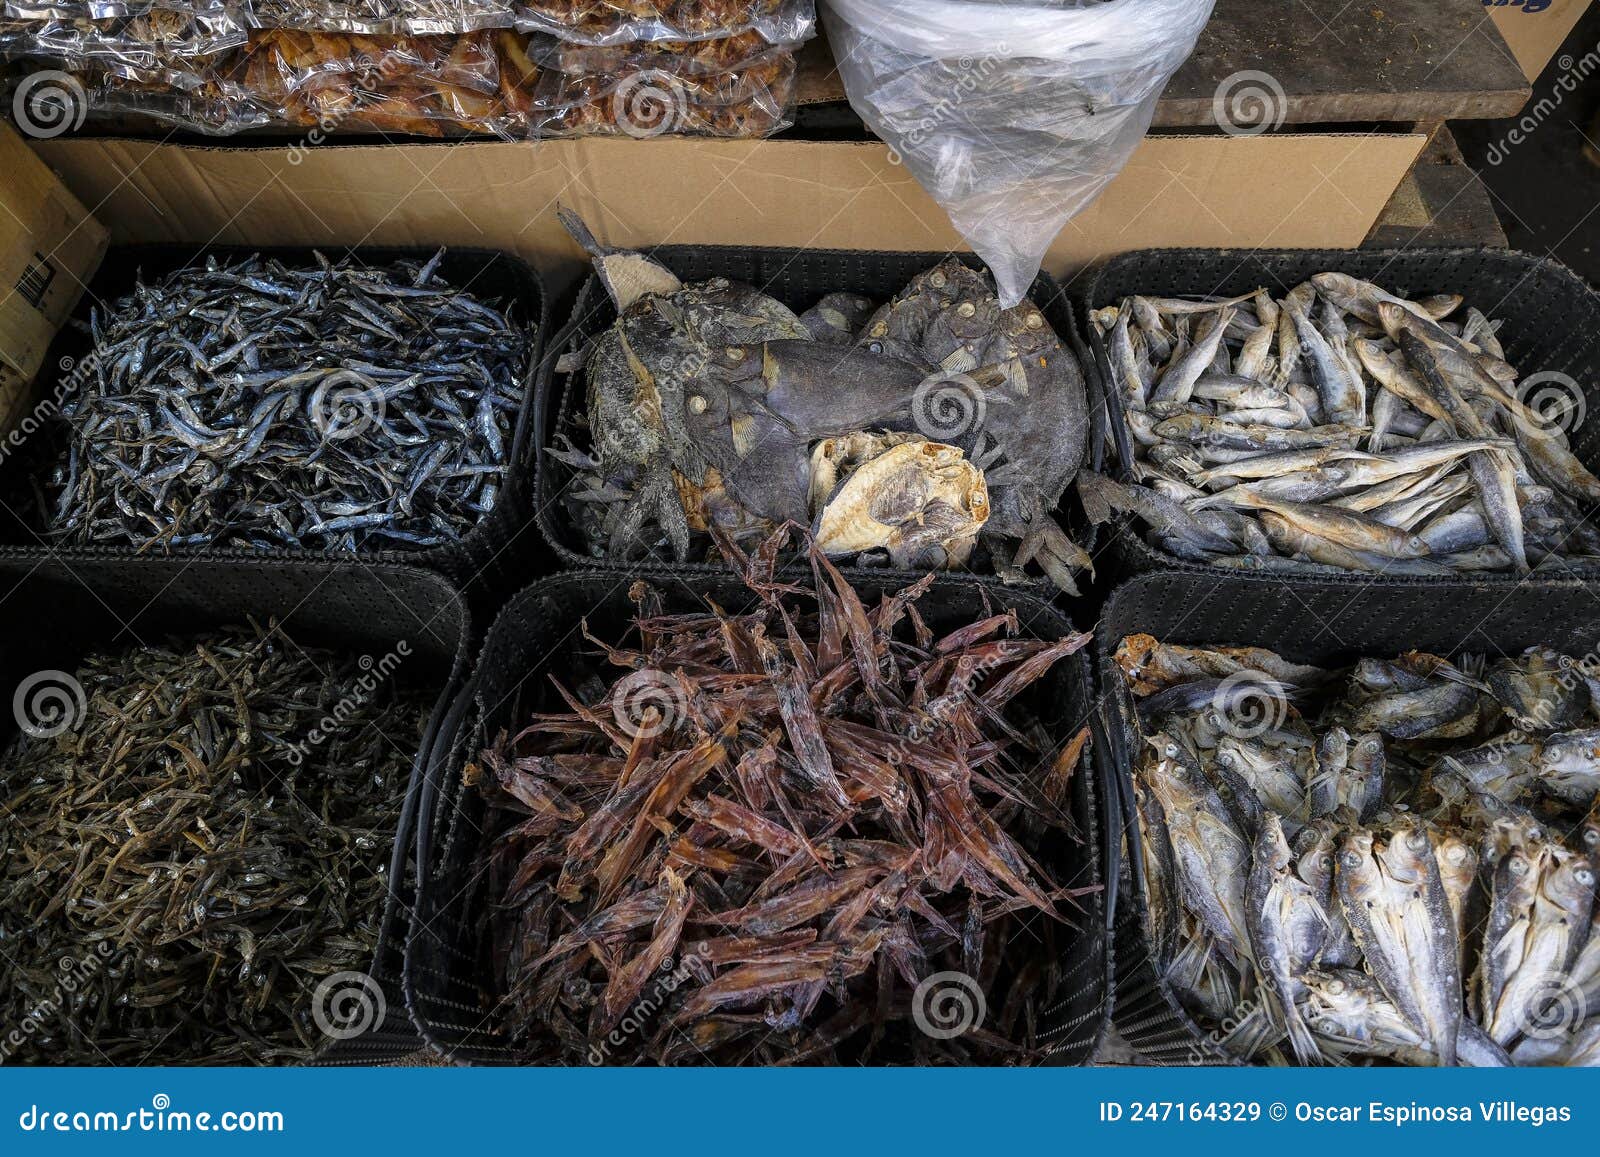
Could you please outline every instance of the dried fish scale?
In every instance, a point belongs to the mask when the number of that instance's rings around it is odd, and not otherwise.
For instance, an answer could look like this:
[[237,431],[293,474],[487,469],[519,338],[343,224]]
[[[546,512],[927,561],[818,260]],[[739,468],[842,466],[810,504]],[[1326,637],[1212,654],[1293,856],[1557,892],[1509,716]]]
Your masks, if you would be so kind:
[[42,518],[51,540],[72,545],[109,544],[145,550],[195,546],[342,551],[428,548],[458,541],[491,510],[505,482],[511,440],[530,354],[530,335],[503,311],[438,278],[442,251],[427,262],[401,261],[386,269],[365,268],[350,260],[298,269],[258,256],[227,265],[214,259],[136,288],[109,311],[91,315],[93,347],[75,370],[82,382],[61,406],[69,445],[49,481]]
[[[38,1030],[6,1058],[9,1062],[262,1064],[306,1061],[325,1040],[312,1015],[314,989],[328,975],[370,967],[386,890],[385,865],[427,707],[415,696],[385,687],[362,691],[365,669],[353,659],[301,647],[273,629],[222,634],[175,648],[156,647],[88,657],[76,674],[87,704],[77,727],[53,738],[17,737],[0,763],[0,784],[8,804],[0,818],[0,997],[7,1023],[18,1026],[59,993],[58,978],[70,972],[76,981],[63,1007],[37,1018]],[[342,726],[316,731],[336,711]]]
[[[656,592],[635,584],[636,632],[617,640],[584,628],[614,673],[563,672],[554,713],[505,717],[519,732],[494,736],[466,777],[491,804],[489,835],[471,872],[485,880],[484,947],[502,1003],[495,1013],[528,1059],[546,1063],[1024,1062],[1045,1047],[1035,1028],[1061,982],[1058,953],[1080,932],[1077,894],[1036,861],[1075,838],[1063,809],[1087,737],[1034,719],[1054,698],[1017,696],[1086,641],[1023,638],[1015,611],[967,622],[930,598],[931,631],[916,609],[931,579],[867,607],[820,552],[811,551],[815,584],[777,584],[772,567],[787,545],[780,536],[749,558],[733,552],[759,602],[748,612],[666,614]],[[918,1030],[918,983],[960,970],[988,1001],[982,1028],[945,1041]]]

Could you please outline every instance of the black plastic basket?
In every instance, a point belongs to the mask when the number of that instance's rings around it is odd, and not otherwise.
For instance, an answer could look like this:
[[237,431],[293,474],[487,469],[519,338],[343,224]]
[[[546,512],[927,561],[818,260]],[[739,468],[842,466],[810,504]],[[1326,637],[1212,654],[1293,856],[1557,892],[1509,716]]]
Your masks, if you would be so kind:
[[[220,628],[275,620],[296,643],[374,657],[389,654],[404,640],[410,651],[393,672],[395,682],[440,697],[416,757],[389,869],[390,893],[381,917],[379,942],[370,973],[383,989],[387,1015],[370,1031],[350,1040],[331,1041],[318,1060],[327,1064],[374,1064],[396,1061],[419,1051],[421,1042],[405,1013],[399,990],[403,946],[414,896],[414,865],[410,861],[410,809],[420,762],[450,696],[450,683],[464,673],[471,624],[463,595],[441,576],[412,567],[280,560],[225,560],[198,565],[181,559],[30,561],[0,558],[0,621],[7,623],[7,644],[0,652],[0,687],[17,688],[31,673],[48,670],[71,671],[91,652],[196,635]],[[18,725],[10,711],[0,717],[0,739],[9,739]]]
[[1458,579],[1441,579],[1427,585],[1368,584],[1361,587],[1322,577],[1296,578],[1291,584],[1271,576],[1166,573],[1144,575],[1118,587],[1110,596],[1096,633],[1096,653],[1108,742],[1101,746],[1102,777],[1115,783],[1124,833],[1111,849],[1121,857],[1108,874],[1118,884],[1114,925],[1115,1024],[1122,1037],[1152,1062],[1164,1064],[1228,1064],[1233,1062],[1182,1008],[1165,981],[1154,925],[1162,914],[1150,911],[1130,776],[1138,742],[1132,699],[1112,658],[1119,643],[1127,635],[1145,633],[1168,643],[1264,647],[1300,663],[1343,665],[1362,657],[1392,657],[1414,648],[1449,656],[1461,651],[1513,655],[1537,643],[1584,655],[1600,644],[1600,603],[1591,586],[1577,581],[1555,581],[1509,598],[1506,589]]
[[[1586,410],[1600,408],[1600,294],[1558,261],[1511,251],[1423,248],[1396,250],[1256,250],[1174,249],[1135,251],[1109,260],[1093,277],[1085,300],[1090,311],[1115,305],[1133,294],[1160,296],[1237,295],[1262,287],[1280,296],[1320,271],[1342,272],[1377,283],[1395,294],[1459,293],[1488,316],[1506,322],[1498,334],[1509,362],[1525,375],[1550,372],[1568,375],[1584,390]],[[1128,576],[1162,569],[1210,575],[1219,569],[1177,558],[1150,546],[1137,528],[1124,519],[1115,524],[1109,542],[1113,573]],[[1119,448],[1109,461],[1119,481],[1129,481],[1131,461],[1119,395],[1112,389],[1108,353],[1097,326],[1086,325],[1095,374]],[[1443,577],[1381,575],[1308,568],[1307,575],[1356,584],[1433,585],[1452,581]],[[1569,436],[1573,452],[1590,470],[1600,471],[1600,423],[1580,422]],[[1566,562],[1540,577],[1600,577],[1600,563]],[[1520,576],[1483,574],[1476,581],[1504,587],[1521,581]]]
[[[528,580],[530,561],[541,553],[531,527],[533,405],[549,319],[548,298],[536,271],[514,255],[494,250],[449,247],[437,270],[442,280],[482,298],[502,301],[515,323],[532,329],[521,404],[510,443],[508,475],[492,510],[458,542],[421,550],[385,549],[344,553],[290,548],[268,551],[239,548],[180,547],[170,550],[169,557],[212,560],[285,559],[341,559],[416,566],[442,573],[477,600],[506,596]],[[151,280],[212,257],[220,261],[240,260],[257,253],[293,264],[314,265],[314,247],[151,245],[113,246],[75,315],[85,320],[94,301],[110,302],[132,291],[139,275]],[[54,461],[40,457],[56,443],[47,428],[25,443],[0,472],[0,494],[23,494],[32,486],[28,473],[50,468]],[[74,326],[63,329],[51,347],[37,390],[40,397],[51,397],[64,370],[77,363],[90,347],[88,337]],[[331,260],[347,254],[361,265],[376,266],[404,259],[427,260],[437,247],[324,247]],[[0,542],[39,555],[46,547],[35,519],[0,507]],[[58,547],[70,557],[124,559],[139,555],[134,548],[114,545]]]
[[[504,1032],[482,953],[481,923],[488,902],[480,876],[479,854],[485,834],[496,822],[476,792],[463,787],[461,769],[489,737],[535,710],[561,709],[548,680],[553,675],[572,685],[575,652],[590,649],[578,630],[583,619],[596,638],[621,638],[636,611],[626,595],[636,576],[618,570],[563,574],[524,590],[509,603],[489,631],[469,689],[457,699],[439,734],[422,787],[417,824],[417,862],[423,866],[416,914],[406,952],[404,985],[410,1013],[428,1044],[442,1056],[458,1063],[515,1064],[526,1059]],[[1082,897],[1081,933],[1061,966],[1065,996],[1048,1013],[1039,1035],[1052,1041],[1051,1064],[1082,1064],[1092,1056],[1108,1027],[1109,906],[1102,890]],[[1083,842],[1064,841],[1055,868],[1058,884],[1090,888],[1102,882],[1105,842],[1115,829],[1105,785],[1096,782],[1088,760],[1073,779],[1072,820]],[[1037,690],[1035,709],[1050,703],[1053,729],[1063,738],[1090,720],[1089,665],[1082,653],[1063,663]],[[705,609],[707,598],[733,615],[749,607],[755,596],[730,575],[697,578],[692,595],[676,583],[663,589],[668,613]],[[935,585],[916,605],[934,630],[971,621],[983,614],[981,596],[974,584],[945,580]],[[1014,607],[1025,629],[1041,637],[1057,637],[1073,630],[1067,618],[1047,603],[1017,591],[989,597],[994,608]],[[895,584],[860,587],[869,603]]]
[[[808,309],[829,292],[846,291],[887,302],[914,277],[953,255],[944,253],[708,246],[662,246],[649,253],[687,283],[721,276],[758,287],[798,313]],[[615,564],[593,556],[560,499],[574,472],[548,454],[551,436],[573,432],[586,405],[586,381],[584,373],[559,373],[554,367],[563,354],[577,354],[618,318],[605,286],[593,274],[582,283],[571,317],[552,343],[551,371],[541,383],[537,403],[537,521],[541,535],[567,569],[604,569]],[[1029,295],[1080,363],[1085,379],[1089,456],[1098,470],[1104,408],[1097,393],[1098,377],[1067,295],[1048,274],[1040,274]],[[1056,514],[1076,542],[1092,553],[1094,529],[1083,520],[1070,485]],[[706,563],[670,564],[652,562],[635,567],[641,573],[727,574],[727,568]],[[921,576],[884,569],[844,568],[850,578],[909,582]],[[1050,598],[1056,590],[1047,580],[1038,577],[1014,586]],[[996,576],[963,572],[965,577],[1003,588]],[[953,254],[972,268],[984,268],[972,254]]]

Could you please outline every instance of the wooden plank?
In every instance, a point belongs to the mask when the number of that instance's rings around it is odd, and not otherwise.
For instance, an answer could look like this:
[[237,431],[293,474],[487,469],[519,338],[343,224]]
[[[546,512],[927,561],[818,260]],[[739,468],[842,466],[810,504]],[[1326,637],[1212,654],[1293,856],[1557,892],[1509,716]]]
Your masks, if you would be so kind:
[[1364,247],[1383,248],[1430,246],[1449,247],[1504,248],[1509,244],[1485,184],[1463,160],[1450,131],[1441,128],[1389,201],[1364,243]]
[[1517,115],[1530,93],[1527,81],[1481,0],[1387,0],[1330,5],[1300,3],[1293,0],[1220,0],[1195,52],[1169,84],[1156,113],[1157,126],[1216,125],[1212,107],[1221,85],[1236,74],[1254,71],[1272,76],[1283,89],[1285,123],[1499,118]]
[[[1191,58],[1180,68],[1158,104],[1153,125],[1159,128],[1215,126],[1214,102],[1228,78],[1252,72],[1270,75],[1284,95],[1272,105],[1286,124],[1341,123],[1500,118],[1517,115],[1529,96],[1528,82],[1480,0],[1361,0],[1338,7],[1292,0],[1217,0],[1215,11]],[[802,53],[799,88],[801,102],[814,105],[846,99],[827,44],[819,39]]]

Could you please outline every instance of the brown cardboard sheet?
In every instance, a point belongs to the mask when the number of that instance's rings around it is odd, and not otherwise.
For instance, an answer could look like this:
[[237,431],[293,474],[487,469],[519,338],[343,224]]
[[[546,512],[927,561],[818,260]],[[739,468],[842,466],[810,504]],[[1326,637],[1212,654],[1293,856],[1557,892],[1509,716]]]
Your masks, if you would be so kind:
[[[942,211],[877,142],[615,140],[317,147],[190,147],[126,139],[76,139],[36,142],[36,149],[123,242],[470,245],[510,249],[534,261],[557,287],[579,274],[583,260],[554,217],[558,203],[580,211],[603,241],[621,246],[683,243],[917,250],[955,250],[964,246]],[[1359,244],[1425,143],[1421,133],[1280,133],[1250,138],[1214,134],[1150,137],[1097,202],[1063,230],[1046,263],[1059,276],[1110,254],[1147,246],[1353,246]]]

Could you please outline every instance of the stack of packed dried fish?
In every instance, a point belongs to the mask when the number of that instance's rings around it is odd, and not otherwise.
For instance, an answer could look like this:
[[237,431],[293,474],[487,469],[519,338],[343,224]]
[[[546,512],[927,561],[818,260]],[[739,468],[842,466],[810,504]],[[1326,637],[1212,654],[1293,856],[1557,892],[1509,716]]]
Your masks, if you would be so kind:
[[19,105],[40,128],[71,128],[86,115],[150,117],[194,131],[220,136],[269,126],[316,128],[319,134],[377,132],[428,136],[492,134],[509,139],[587,134],[765,136],[787,126],[794,98],[795,52],[815,22],[808,0],[777,13],[738,11],[714,4],[696,18],[695,4],[608,14],[615,18],[603,33],[594,22],[601,13],[567,7],[568,24],[538,16],[523,22],[499,0],[460,0],[395,7],[386,1],[202,6],[163,0],[157,5],[142,2],[113,19],[65,18],[55,7],[36,11],[9,4],[0,23],[0,55],[27,60],[48,74],[27,79],[16,89]]
[[350,260],[304,268],[257,256],[231,265],[208,260],[145,285],[90,320],[95,345],[74,371],[81,383],[60,407],[71,441],[41,500],[50,537],[73,544],[119,544],[143,549],[193,545],[341,550],[431,547],[458,541],[493,507],[506,476],[509,440],[522,399],[531,336],[500,309],[446,283],[436,274],[443,250],[429,260],[368,269]]
[[673,134],[742,138],[767,136],[789,125],[797,70],[794,44],[773,45],[755,31],[723,39],[596,46],[551,43],[537,55],[543,65],[530,132],[539,137],[619,134],[642,138]]
[[576,218],[565,215],[568,226],[590,251],[621,318],[586,349],[589,451],[573,443],[585,433],[572,424],[558,432],[570,442],[550,455],[578,472],[563,498],[590,552],[599,557],[687,560],[697,535],[708,545],[713,527],[737,540],[760,538],[783,523],[809,524],[829,557],[911,570],[970,567],[1017,579],[1034,562],[1062,589],[1075,592],[1073,572],[1092,566],[1086,553],[1067,538],[1052,514],[1083,459],[1087,407],[1081,369],[1034,303],[1002,311],[991,278],[952,259],[922,274],[882,308],[859,295],[833,292],[801,316],[757,289],[721,278],[688,285],[644,254],[604,251]]
[[[283,1063],[307,1060],[327,1039],[317,1023],[314,995],[321,980],[369,968],[375,948],[394,829],[426,711],[417,699],[380,686],[352,659],[301,647],[272,629],[221,634],[177,649],[154,647],[88,658],[71,683],[34,685],[27,708],[40,736],[19,735],[0,763],[0,844],[0,1009],[8,1026],[28,1028],[23,1043],[7,1042],[6,1060],[59,1064]],[[343,1028],[344,1011],[323,1008],[328,1022]]]
[[1183,648],[1136,635],[1124,640],[1115,658],[1135,696],[1143,743],[1133,775],[1157,960],[1177,998],[1225,1050],[1244,1059],[1311,1064],[1382,1058],[1415,1065],[1600,1065],[1600,913],[1594,884],[1600,868],[1600,665],[1537,646],[1516,657],[1447,659],[1417,652],[1334,671],[1294,664],[1263,650]]
[[1264,289],[1238,298],[1193,300],[1135,297],[1095,315],[1109,350],[1113,391],[1132,444],[1133,486],[1086,477],[1081,488],[1092,518],[1127,512],[1146,524],[1149,545],[1185,560],[1251,570],[1297,572],[1309,565],[1406,575],[1561,568],[1565,560],[1600,556],[1600,533],[1585,520],[1600,501],[1600,481],[1573,455],[1565,432],[1582,416],[1583,384],[1537,375],[1521,388],[1496,335],[1498,326],[1454,294],[1410,300],[1348,275],[1322,272],[1277,300]]
[[[747,613],[664,614],[658,594],[638,584],[637,641],[615,647],[591,637],[617,672],[558,689],[569,710],[534,716],[518,735],[500,735],[467,774],[512,820],[487,849],[492,950],[511,1027],[533,1058],[558,1063],[816,1063],[950,1060],[1014,1062],[1038,1055],[1037,1019],[1060,995],[1059,958],[1082,892],[1058,887],[1027,849],[1070,838],[1067,793],[1088,733],[1063,741],[1024,709],[1023,692],[1088,641],[1085,635],[1038,641],[1022,637],[1014,610],[935,632],[916,609],[931,579],[868,606],[816,550],[812,585],[775,583],[776,538],[746,564],[745,581],[761,600]],[[956,971],[961,992],[937,993]]]
[[770,43],[796,43],[811,37],[815,23],[814,0],[515,0],[517,26],[524,31],[546,32],[566,42],[595,45],[611,45],[640,42],[717,40],[755,31]]
[[508,138],[525,137],[539,74],[522,37],[505,30],[429,36],[392,37],[283,30],[252,34],[248,48],[238,54],[228,79],[247,100],[281,122],[301,126],[325,125],[342,130],[437,136],[460,131],[493,133]]

